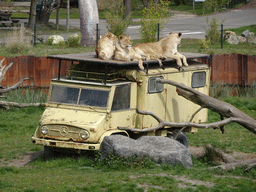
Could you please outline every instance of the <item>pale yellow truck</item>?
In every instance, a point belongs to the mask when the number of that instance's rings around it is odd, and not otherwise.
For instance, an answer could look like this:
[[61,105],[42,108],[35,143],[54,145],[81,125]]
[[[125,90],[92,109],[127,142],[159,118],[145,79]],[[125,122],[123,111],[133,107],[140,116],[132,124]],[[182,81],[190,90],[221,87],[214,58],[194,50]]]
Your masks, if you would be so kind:
[[[167,60],[163,62],[165,69],[160,68],[157,61],[150,61],[144,62],[145,71],[141,71],[138,67],[136,62],[123,62],[112,60],[105,61],[95,58],[95,53],[84,53],[82,54],[54,55],[48,58],[59,60],[59,73],[57,78],[51,80],[46,108],[40,119],[39,124],[31,140],[35,144],[45,146],[45,150],[50,151],[54,150],[63,151],[70,149],[73,151],[82,152],[86,150],[99,150],[104,137],[115,134],[119,134],[136,139],[141,136],[154,136],[173,137],[177,132],[176,127],[164,127],[155,131],[142,133],[134,131],[127,131],[120,128],[124,127],[129,128],[144,129],[158,125],[156,119],[149,115],[139,114],[137,110],[148,111],[152,112],[165,121],[176,122],[186,122],[190,121],[191,115],[201,107],[178,95],[174,86],[158,83],[156,79],[167,79],[182,83],[200,92],[208,95],[210,82],[210,67],[205,64],[198,63],[196,58],[207,57],[210,55],[200,54],[183,53],[187,58],[189,66],[187,67],[178,68],[175,61]],[[60,78],[61,62],[64,60],[69,60],[78,63],[71,66],[67,76]],[[193,118],[193,122],[203,122],[207,121],[207,109],[203,109]],[[187,146],[187,139],[186,134],[182,132],[177,139],[182,143]],[[187,132],[196,132],[198,129],[190,127],[185,130]]]

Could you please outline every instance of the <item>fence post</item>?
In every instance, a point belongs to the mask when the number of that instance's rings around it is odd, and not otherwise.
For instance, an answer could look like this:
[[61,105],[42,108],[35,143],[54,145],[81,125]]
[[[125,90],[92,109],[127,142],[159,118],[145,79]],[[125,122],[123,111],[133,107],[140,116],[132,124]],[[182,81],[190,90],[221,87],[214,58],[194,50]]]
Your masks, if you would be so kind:
[[99,24],[97,22],[96,27],[96,46],[99,39]]
[[223,24],[221,24],[221,49],[223,49]]
[[158,26],[157,31],[158,29],[157,34],[157,39],[159,42],[160,38],[160,23],[158,23]]
[[36,44],[36,22],[34,25],[34,47]]

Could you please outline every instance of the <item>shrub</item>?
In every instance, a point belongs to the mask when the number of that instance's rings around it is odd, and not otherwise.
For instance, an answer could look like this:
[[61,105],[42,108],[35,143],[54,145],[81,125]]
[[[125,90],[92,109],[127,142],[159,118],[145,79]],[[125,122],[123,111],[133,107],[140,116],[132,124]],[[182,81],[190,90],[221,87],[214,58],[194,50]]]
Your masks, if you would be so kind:
[[27,38],[25,36],[25,31],[24,27],[22,27],[18,30],[16,30],[11,33],[10,34],[6,43],[5,47],[6,51],[10,53],[17,54],[26,53],[31,48],[31,44]]
[[121,35],[125,34],[125,32],[127,29],[131,21],[131,19],[130,15],[125,18],[123,18],[124,16],[124,7],[122,6],[106,13],[107,28],[109,32],[111,32],[117,36],[118,38]]
[[203,49],[208,49],[209,47],[210,41],[209,40],[201,39],[199,40],[200,48]]
[[68,38],[67,42],[69,47],[79,47],[81,44],[81,35],[75,34],[71,35],[68,37]]
[[222,10],[223,6],[229,4],[229,2],[232,0],[206,0],[204,3],[203,9],[205,10],[203,11],[207,11],[217,13],[221,8]]
[[168,11],[169,1],[159,0],[161,1],[157,4],[152,1],[149,2],[149,6],[144,8],[142,11],[142,18],[140,23],[141,25],[141,27],[139,31],[140,35],[144,42],[152,42],[156,41],[156,39],[158,24],[160,24],[160,29],[162,29],[167,21]]
[[211,22],[209,23],[208,17],[207,16],[206,20],[208,27],[204,27],[206,31],[206,37],[205,35],[206,41],[207,39],[210,43],[210,45],[213,45],[219,42],[220,40],[220,25],[225,21],[223,20],[219,23],[218,23],[216,18],[213,18]]

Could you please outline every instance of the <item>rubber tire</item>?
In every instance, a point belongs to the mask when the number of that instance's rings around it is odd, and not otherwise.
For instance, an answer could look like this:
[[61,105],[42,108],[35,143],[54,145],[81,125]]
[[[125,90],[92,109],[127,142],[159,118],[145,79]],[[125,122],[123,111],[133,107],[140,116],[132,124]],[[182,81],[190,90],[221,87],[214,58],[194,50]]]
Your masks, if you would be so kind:
[[[186,134],[183,132],[181,132],[177,138],[176,140],[180,142],[182,144],[188,148],[188,140]],[[172,139],[173,137],[174,139],[179,131],[173,131]]]
[[56,152],[52,150],[52,147],[46,146],[44,146],[44,157],[47,159],[52,159],[56,157]]

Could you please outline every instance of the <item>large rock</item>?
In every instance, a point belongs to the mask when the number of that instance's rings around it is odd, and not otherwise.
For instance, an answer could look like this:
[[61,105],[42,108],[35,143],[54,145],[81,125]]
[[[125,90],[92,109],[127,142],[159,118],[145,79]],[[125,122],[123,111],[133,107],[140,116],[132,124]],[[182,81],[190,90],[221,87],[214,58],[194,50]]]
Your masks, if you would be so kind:
[[64,38],[62,36],[58,35],[53,35],[47,38],[49,39],[47,41],[51,42],[49,43],[52,44],[60,44],[61,42],[65,42]]
[[239,40],[237,36],[235,35],[230,35],[228,39],[226,40],[229,44],[236,45],[239,43]]
[[104,158],[107,153],[113,153],[122,157],[130,157],[136,154],[139,157],[148,156],[152,160],[157,163],[162,163],[174,165],[179,164],[183,164],[186,168],[190,168],[193,165],[190,151],[183,145],[177,141],[173,139],[167,137],[153,136],[143,136],[136,140],[120,135],[113,135],[105,137],[101,145],[102,158]]
[[250,30],[244,30],[246,31],[242,32],[241,36],[245,37],[248,43],[256,43],[255,33],[254,35],[254,33],[249,31]]

